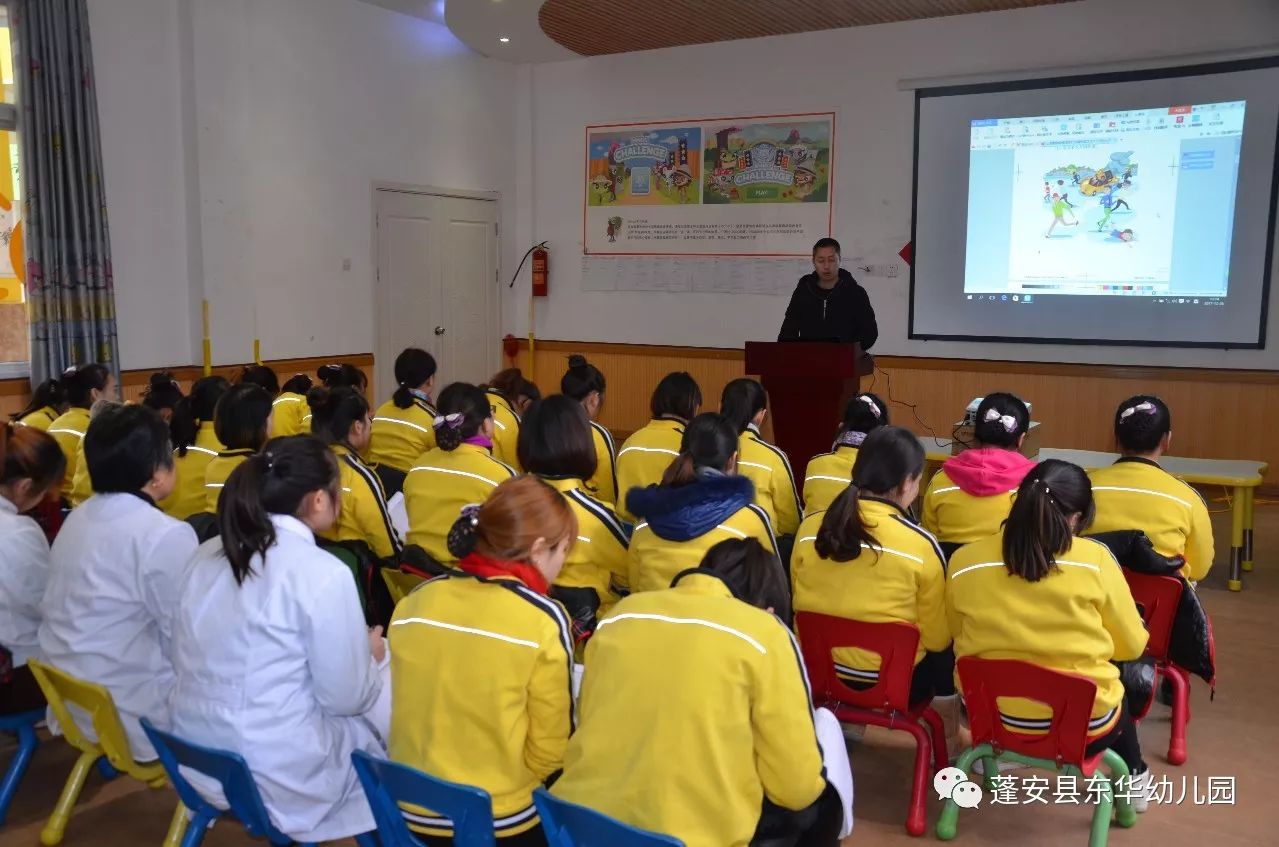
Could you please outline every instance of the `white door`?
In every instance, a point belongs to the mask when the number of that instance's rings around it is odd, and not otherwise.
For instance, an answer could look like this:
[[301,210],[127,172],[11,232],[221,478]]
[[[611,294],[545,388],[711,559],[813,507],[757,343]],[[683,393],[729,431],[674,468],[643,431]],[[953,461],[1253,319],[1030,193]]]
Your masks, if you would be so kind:
[[499,358],[496,201],[381,189],[376,194],[377,273],[376,288],[377,318],[375,351],[378,403],[394,390],[393,362],[403,348],[415,345],[431,352],[439,362],[438,386],[455,381],[482,382],[495,371]]

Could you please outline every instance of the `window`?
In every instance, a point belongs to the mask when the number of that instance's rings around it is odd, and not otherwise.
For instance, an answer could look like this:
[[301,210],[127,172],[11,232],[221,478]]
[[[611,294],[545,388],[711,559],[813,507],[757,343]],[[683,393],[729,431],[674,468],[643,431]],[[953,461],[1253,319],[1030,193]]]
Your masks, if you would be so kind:
[[25,289],[23,284],[24,264],[18,137],[17,131],[16,84],[7,8],[0,6],[0,80],[3,90],[3,100],[0,104],[0,377],[26,376],[29,372],[29,346]]

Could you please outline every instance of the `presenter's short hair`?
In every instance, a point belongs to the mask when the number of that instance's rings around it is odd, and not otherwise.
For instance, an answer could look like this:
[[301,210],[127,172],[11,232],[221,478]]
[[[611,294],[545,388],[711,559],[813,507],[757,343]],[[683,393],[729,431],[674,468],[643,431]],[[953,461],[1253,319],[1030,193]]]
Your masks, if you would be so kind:
[[815,255],[818,250],[825,248],[833,248],[838,255],[842,255],[842,251],[839,243],[835,238],[825,237],[818,240],[813,246],[812,253]]

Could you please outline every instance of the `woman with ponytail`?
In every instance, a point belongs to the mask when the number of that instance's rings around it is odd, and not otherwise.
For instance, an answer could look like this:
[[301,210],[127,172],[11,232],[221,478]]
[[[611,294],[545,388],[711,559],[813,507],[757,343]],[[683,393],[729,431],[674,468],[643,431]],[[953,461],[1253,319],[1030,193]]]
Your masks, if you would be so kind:
[[62,497],[68,501],[73,493],[76,472],[81,452],[80,448],[89,424],[91,407],[100,399],[117,400],[118,388],[115,377],[104,364],[89,364],[84,366],[69,368],[62,376],[61,382],[66,391],[67,410],[49,425],[47,432],[55,438],[67,459],[67,466],[62,485]]
[[1172,433],[1170,409],[1161,399],[1150,395],[1139,395],[1123,401],[1116,410],[1114,421],[1115,440],[1121,456],[1113,465],[1090,472],[1090,476],[1096,498],[1097,516],[1091,531],[1095,533],[1134,529],[1143,531],[1159,554],[1166,557],[1181,556],[1185,562],[1180,575],[1191,581],[1203,580],[1211,568],[1215,552],[1210,516],[1203,499],[1193,487],[1163,469],[1158,463],[1169,447]]
[[366,543],[378,559],[388,559],[397,555],[402,547],[401,540],[392,522],[382,484],[374,470],[361,459],[360,453],[368,448],[372,426],[369,404],[362,394],[347,386],[330,390],[319,386],[309,393],[308,402],[313,414],[312,433],[332,449],[338,460],[342,493],[342,504],[338,519],[321,537],[334,541],[353,541]]
[[[920,632],[911,691],[911,704],[931,701],[942,716],[953,753],[960,749],[958,700],[953,683],[954,658],[944,605],[945,559],[935,539],[915,523],[908,510],[918,494],[925,457],[922,446],[912,433],[900,427],[876,427],[860,446],[849,483],[827,511],[811,514],[801,525],[791,564],[795,609],[870,623],[900,622],[915,625]],[[853,647],[833,651],[837,676],[852,687],[868,688],[879,679],[880,657]]]
[[219,376],[206,376],[194,382],[190,394],[177,402],[169,422],[171,438],[174,449],[177,484],[172,494],[160,503],[161,509],[171,516],[183,520],[206,510],[205,472],[209,464],[225,447],[218,439],[214,429],[214,419],[217,403],[229,388],[228,380]]
[[12,420],[18,425],[31,427],[46,432],[53,422],[67,410],[67,402],[65,388],[58,379],[50,378],[36,386],[31,399],[26,407],[12,416]]
[[624,442],[617,459],[617,483],[619,494],[618,512],[626,519],[633,518],[625,503],[629,490],[658,484],[673,460],[679,456],[681,442],[687,425],[700,411],[703,399],[700,388],[692,376],[686,372],[674,372],[664,376],[655,389],[650,400],[651,421]]
[[595,498],[615,506],[618,498],[616,471],[617,449],[611,433],[598,420],[604,404],[606,381],[602,372],[580,355],[574,354],[569,357],[567,370],[560,383],[562,393],[581,404],[590,422],[591,434],[597,459],[596,473],[586,481],[588,489]]
[[1013,498],[1022,480],[1035,464],[1019,452],[1030,426],[1029,410],[1022,400],[1009,393],[993,393],[985,397],[978,406],[974,431],[975,444],[947,460],[931,480],[924,498],[922,524],[938,538],[948,556],[958,547],[996,533],[1009,513]]
[[722,393],[720,413],[740,432],[738,472],[752,481],[756,492],[756,502],[768,515],[779,538],[785,560],[800,522],[802,510],[789,460],[783,451],[763,439],[760,430],[768,413],[766,393],[759,382],[748,378],[739,378],[729,382]]
[[492,407],[495,430],[493,436],[493,456],[520,472],[517,447],[521,417],[531,403],[541,398],[541,393],[535,384],[525,378],[519,368],[508,368],[496,374],[483,386]]
[[[572,692],[573,644],[570,622],[562,607],[547,595],[576,540],[579,526],[569,503],[556,490],[534,476],[521,476],[498,484],[480,506],[469,506],[449,532],[448,544],[459,569],[426,582],[399,603],[391,623],[393,698],[389,758],[446,780],[479,787],[491,795],[497,842],[504,847],[546,845],[531,793],[562,767],[574,716]],[[405,820],[427,845],[453,844],[451,823],[425,809],[408,807]]]
[[271,395],[263,388],[254,384],[241,384],[231,387],[217,402],[214,417],[214,432],[217,439],[225,448],[209,461],[205,470],[205,512],[214,513],[218,512],[218,500],[225,483],[232,471],[249,456],[260,450],[273,433],[273,409]]
[[417,459],[435,446],[433,423],[438,412],[431,399],[437,370],[436,360],[429,352],[416,348],[407,348],[396,358],[394,369],[397,387],[391,398],[379,407],[373,419],[369,456],[390,496],[402,491],[405,477]]
[[756,538],[776,555],[777,545],[767,513],[754,503],[755,495],[750,479],[737,475],[739,435],[731,423],[719,414],[709,413],[696,416],[684,431],[679,452],[658,485],[631,489],[627,496],[627,509],[642,521],[635,528],[628,554],[628,587],[631,592],[659,590],[669,587],[674,576],[685,570],[696,566],[713,545],[728,538]]
[[[227,480],[218,517],[220,541],[203,545],[190,564],[177,599],[172,644],[176,682],[170,703],[173,732],[198,744],[237,751],[245,758],[273,823],[298,843],[345,839],[374,829],[373,818],[350,761],[357,749],[383,758],[389,723],[389,698],[385,644],[380,628],[366,629],[357,588],[346,565],[316,545],[315,535],[325,533],[338,517],[342,494],[336,456],[316,438],[294,437],[274,440],[238,465]],[[219,785],[193,772],[190,781],[214,803],[223,802]]]
[[878,395],[867,392],[851,398],[845,408],[842,421],[831,452],[814,456],[807,465],[803,489],[805,514],[810,515],[827,509],[847,486],[861,446],[872,431],[891,423],[888,407]]
[[568,744],[563,774],[551,791],[558,797],[602,812],[635,827],[668,834],[688,845],[796,844],[831,847],[838,844],[842,812],[838,794],[827,784],[802,658],[783,618],[788,613],[784,573],[772,550],[753,539],[728,538],[712,546],[666,588],[624,597],[602,621],[586,648],[579,726]]
[[409,522],[408,543],[418,546],[440,563],[448,564],[457,561],[448,549],[447,536],[458,515],[465,506],[483,502],[497,485],[517,474],[513,469],[493,456],[494,421],[488,393],[468,383],[453,383],[439,395],[438,414],[433,423],[437,447],[417,458],[404,483],[405,504]]
[[[366,392],[368,379],[366,374],[358,367],[349,363],[330,363],[319,367],[316,373],[321,385],[330,390],[342,387],[352,388],[362,395]],[[312,424],[312,413],[308,408],[304,413],[301,419],[301,432],[310,432]]]
[[42,708],[45,700],[27,665],[27,659],[38,655],[39,642],[40,606],[49,576],[50,550],[45,534],[37,522],[24,514],[42,503],[49,492],[56,490],[65,469],[66,460],[53,437],[35,427],[0,423],[0,537],[5,540],[0,546],[0,653],[6,653],[13,677],[0,686],[0,715],[15,714]]
[[184,395],[179,384],[169,371],[161,371],[151,374],[147,388],[141,394],[141,403],[153,409],[159,413],[166,423],[171,420],[175,407],[183,399]]
[[260,364],[244,365],[235,382],[236,385],[256,385],[262,387],[273,399],[280,393],[280,389],[278,377],[274,370],[269,366]]
[[[1097,686],[1089,730],[1089,756],[1111,747],[1122,757],[1133,777],[1132,792],[1136,811],[1146,811],[1145,790],[1151,778],[1142,757],[1135,727],[1124,706],[1124,688],[1115,662],[1140,658],[1148,636],[1122,572],[1107,546],[1078,536],[1091,525],[1094,514],[1092,487],[1083,469],[1064,461],[1048,460],[1037,464],[1020,484],[1006,524],[996,534],[958,549],[951,558],[946,595],[955,655],[1020,660],[1093,680]],[[1008,700],[1002,718],[1008,727],[1045,732],[1052,716],[1046,707],[1030,701]]]
[[273,401],[273,436],[280,437],[302,434],[310,430],[303,424],[303,420],[309,413],[306,396],[314,384],[310,376],[302,373],[296,373],[285,382],[279,394]]

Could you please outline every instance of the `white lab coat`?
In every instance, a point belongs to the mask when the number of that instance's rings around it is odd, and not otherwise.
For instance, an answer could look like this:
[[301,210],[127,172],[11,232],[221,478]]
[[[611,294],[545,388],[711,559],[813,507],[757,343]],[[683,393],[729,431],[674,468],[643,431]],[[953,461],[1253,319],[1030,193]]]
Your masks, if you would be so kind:
[[[178,679],[170,702],[174,733],[199,744],[236,751],[247,760],[272,820],[281,831],[300,842],[318,842],[344,838],[376,828],[351,762],[351,753],[359,749],[384,758],[389,709],[377,720],[370,719],[384,687],[371,653],[357,589],[348,567],[317,545],[309,527],[293,517],[273,515],[278,540],[262,558],[253,557],[253,574],[238,586],[218,540],[201,546],[182,585],[174,631],[174,664]],[[225,804],[217,784],[192,773],[192,782],[215,806]]]
[[[136,759],[143,762],[157,758],[138,721],[145,716],[162,729],[169,725],[167,704],[174,677],[169,650],[172,617],[182,573],[198,545],[194,530],[187,524],[166,515],[147,498],[129,493],[95,494],[70,513],[53,544],[48,585],[41,606],[39,648],[46,661],[76,677],[103,685],[112,695]],[[76,722],[90,738],[96,737],[87,718]]]
[[32,518],[19,514],[15,505],[4,496],[0,496],[0,644],[11,652],[14,667],[24,666],[29,658],[38,655],[39,604],[44,594],[49,572],[49,546],[43,530]]

